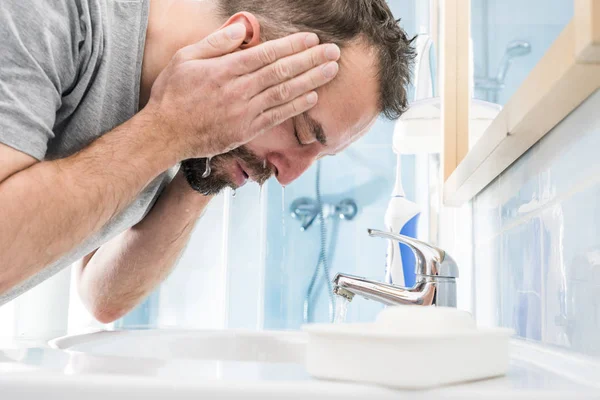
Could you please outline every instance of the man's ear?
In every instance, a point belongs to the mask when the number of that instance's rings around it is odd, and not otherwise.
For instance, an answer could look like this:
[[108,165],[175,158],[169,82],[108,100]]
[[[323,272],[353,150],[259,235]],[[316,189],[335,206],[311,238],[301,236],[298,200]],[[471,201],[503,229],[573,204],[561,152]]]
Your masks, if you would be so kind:
[[249,48],[260,44],[260,24],[258,20],[252,13],[246,12],[238,12],[229,18],[221,28],[221,29],[230,25],[237,23],[243,24],[246,28],[246,37],[241,47],[239,48],[244,49]]

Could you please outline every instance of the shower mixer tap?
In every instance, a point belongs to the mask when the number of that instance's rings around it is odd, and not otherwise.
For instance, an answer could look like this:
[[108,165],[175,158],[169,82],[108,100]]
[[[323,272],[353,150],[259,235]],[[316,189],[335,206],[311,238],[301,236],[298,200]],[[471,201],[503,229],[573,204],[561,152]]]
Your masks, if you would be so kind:
[[[306,231],[314,222],[320,211],[318,202],[314,199],[303,197],[293,201],[290,210],[293,218],[301,221],[301,231]],[[324,218],[336,217],[345,220],[352,220],[357,214],[358,208],[353,199],[345,199],[336,204],[325,203],[322,205]]]

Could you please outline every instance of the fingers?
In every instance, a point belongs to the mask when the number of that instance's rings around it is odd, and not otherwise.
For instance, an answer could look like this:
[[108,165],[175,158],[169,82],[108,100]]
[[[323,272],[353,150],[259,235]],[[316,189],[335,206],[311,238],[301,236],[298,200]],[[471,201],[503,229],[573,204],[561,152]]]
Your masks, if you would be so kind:
[[256,118],[251,126],[251,129],[256,132],[263,132],[284,122],[289,119],[301,114],[309,110],[315,106],[318,100],[318,96],[316,92],[312,92],[301,96],[283,105],[273,108],[262,113]]
[[250,73],[271,64],[280,59],[316,46],[320,43],[317,35],[313,33],[296,33],[277,40],[271,40],[249,49],[231,54],[226,57],[226,64],[232,66],[232,73],[236,74],[239,76]]
[[[340,56],[340,50],[338,46],[334,44],[327,44],[312,48],[303,52],[281,59],[274,63],[244,77],[249,81],[249,94],[253,96],[275,85],[279,84],[308,71],[320,65],[339,60]],[[310,87],[307,91],[315,89],[317,87]],[[299,93],[291,98],[298,97]]]
[[308,93],[329,82],[337,75],[339,68],[337,62],[332,62],[315,68],[299,76],[275,86],[273,86],[254,97],[251,103],[251,107],[259,112],[265,110],[282,105],[298,97],[305,93]]
[[176,56],[184,61],[196,59],[207,59],[222,56],[230,53],[241,46],[246,36],[246,27],[242,24],[236,23],[218,31],[214,32],[200,41],[191,45],[184,47],[177,52]]

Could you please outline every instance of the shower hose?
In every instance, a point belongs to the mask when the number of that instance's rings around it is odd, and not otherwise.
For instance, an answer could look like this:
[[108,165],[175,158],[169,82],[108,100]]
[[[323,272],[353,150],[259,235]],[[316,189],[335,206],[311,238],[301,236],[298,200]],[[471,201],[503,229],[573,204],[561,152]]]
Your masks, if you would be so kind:
[[329,307],[329,318],[331,323],[334,320],[335,298],[333,291],[327,257],[327,251],[326,247],[327,243],[327,231],[320,189],[321,161],[317,161],[316,180],[316,196],[318,211],[318,215],[320,226],[320,250],[317,263],[309,284],[304,301],[304,323],[312,322],[312,310],[314,307],[315,294],[314,292],[320,276],[326,283],[328,293]]

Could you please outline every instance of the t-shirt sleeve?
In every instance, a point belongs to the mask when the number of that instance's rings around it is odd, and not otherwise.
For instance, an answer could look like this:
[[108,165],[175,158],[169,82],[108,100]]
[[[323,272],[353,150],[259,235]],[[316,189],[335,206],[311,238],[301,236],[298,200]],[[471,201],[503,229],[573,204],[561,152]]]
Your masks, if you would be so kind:
[[48,143],[54,136],[53,131],[57,112],[61,106],[62,95],[72,83],[76,72],[73,41],[73,30],[70,12],[63,2],[8,0],[1,0],[0,5],[0,142],[32,156],[39,160],[43,160],[47,151]]

